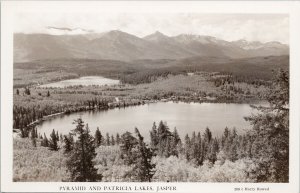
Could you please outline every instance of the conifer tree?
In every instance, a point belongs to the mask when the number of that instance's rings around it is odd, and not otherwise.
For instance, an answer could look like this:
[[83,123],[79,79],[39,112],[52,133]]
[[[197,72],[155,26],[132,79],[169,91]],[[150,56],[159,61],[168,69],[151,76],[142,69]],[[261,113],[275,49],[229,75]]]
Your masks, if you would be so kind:
[[61,132],[60,135],[59,140],[62,144],[64,142],[64,138]]
[[222,147],[222,151],[224,152],[225,158],[226,159],[230,160],[231,154],[232,141],[233,137],[232,139],[232,134],[230,130],[226,127],[223,134],[221,143]]
[[171,155],[176,156],[178,157],[179,153],[181,150],[181,140],[176,128],[175,126],[173,133],[172,134],[173,138],[172,136],[171,151]]
[[119,145],[120,145],[121,141],[121,139],[119,133],[117,133],[116,136],[116,144]]
[[190,157],[191,155],[190,159],[196,159],[197,155],[197,150],[198,148],[196,142],[196,135],[195,130],[192,134],[192,136],[190,142]]
[[138,143],[136,144],[135,153],[136,158],[135,165],[133,170],[138,181],[143,182],[151,182],[152,177],[154,174],[154,172],[155,164],[152,164],[151,161],[153,154],[152,150],[144,143],[143,138],[137,128],[135,128],[135,132],[137,136]]
[[226,139],[227,141],[230,134],[230,132],[228,128],[229,127],[225,127],[224,132],[223,134],[221,144],[223,149],[225,147]]
[[57,145],[58,140],[57,135],[55,133],[54,128],[50,136],[49,145],[49,149],[55,151],[59,150],[58,149],[58,143]]
[[72,135],[73,134],[68,134],[70,135],[64,135],[63,139],[64,143],[64,153],[68,153],[72,151],[73,149],[74,143],[74,139]]
[[120,147],[121,151],[121,158],[125,160],[124,161],[126,165],[130,165],[134,163],[135,161],[135,157],[133,153],[133,149],[137,144],[138,142],[136,138],[132,136],[133,135],[129,132],[125,132],[121,137],[121,143]]
[[202,150],[202,143],[201,134],[202,133],[198,132],[196,140],[196,150],[197,148],[196,155],[196,164],[198,165],[202,165],[204,160],[203,161]]
[[208,127],[205,130],[204,134],[203,135],[202,149],[202,153],[204,158],[204,160],[208,159],[208,154],[210,145],[212,138],[212,134]]
[[100,180],[101,176],[97,174],[97,170],[94,166],[93,160],[96,156],[94,139],[89,133],[88,125],[84,130],[84,123],[81,118],[77,118],[79,119],[75,120],[76,128],[72,131],[72,135],[74,135],[78,136],[78,138],[74,144],[73,150],[69,153],[69,156],[67,162],[67,168],[71,175],[70,176],[70,180],[76,182],[94,182]]
[[251,158],[253,157],[252,150],[252,146],[254,142],[255,136],[248,133],[246,135],[247,140],[246,147],[246,157]]
[[191,144],[190,139],[188,135],[187,133],[184,140],[185,140],[185,148],[184,146],[185,150],[185,157],[188,162],[191,158],[190,154],[190,150]]
[[215,139],[217,138],[213,139],[211,143],[210,143],[208,155],[208,159],[213,165],[217,159],[217,154],[219,151],[219,145],[217,139]]
[[234,162],[235,161],[238,159],[238,136],[236,132],[235,127],[232,132],[232,136],[231,134],[230,139],[231,137],[230,142],[229,148],[230,148],[228,153],[229,153],[228,157],[230,161]]
[[168,126],[161,121],[159,125],[157,130],[158,132],[158,155],[160,156],[169,157],[171,154],[171,148],[172,134],[169,130]]
[[212,134],[209,128],[207,127],[205,130],[204,136],[204,140],[208,143],[210,143],[210,142],[212,138]]
[[102,135],[98,127],[97,128],[97,129],[95,133],[95,139],[96,147],[99,147],[102,143]]
[[37,128],[34,129],[35,134],[35,138],[38,138],[38,135]]
[[171,135],[166,139],[166,143],[164,152],[163,156],[168,157],[174,154],[172,154],[173,152],[172,145],[173,137]]
[[111,135],[111,145],[114,146],[115,144],[115,140],[113,135]]
[[154,121],[152,128],[152,130],[150,132],[150,140],[151,140],[150,142],[151,148],[155,150],[155,148],[156,150],[159,142],[159,141],[157,129],[155,122]]
[[35,128],[31,128],[30,135],[31,138],[36,138],[36,135]]
[[106,133],[106,145],[109,146],[110,146],[110,137],[108,133]]
[[57,130],[56,132],[56,138],[58,142],[59,140],[59,135]]
[[30,137],[31,135],[31,139],[33,147],[36,147],[37,146],[36,141],[36,139],[37,137],[35,133],[35,129],[33,128],[32,127],[31,133]]
[[41,143],[41,146],[45,147],[49,147],[49,141],[44,132],[44,136],[43,139]]

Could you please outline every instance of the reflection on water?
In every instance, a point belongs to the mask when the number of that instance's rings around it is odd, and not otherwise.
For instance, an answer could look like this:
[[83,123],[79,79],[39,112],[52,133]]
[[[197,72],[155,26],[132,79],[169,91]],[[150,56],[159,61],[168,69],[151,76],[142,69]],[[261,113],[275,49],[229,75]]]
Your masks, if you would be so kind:
[[94,134],[97,127],[99,127],[103,135],[107,132],[111,134],[122,133],[126,131],[134,132],[134,128],[137,127],[145,138],[149,140],[149,133],[154,121],[157,126],[160,120],[166,122],[171,130],[173,130],[175,126],[182,138],[186,133],[190,134],[194,131],[199,132],[197,131],[203,132],[206,127],[209,127],[214,135],[218,135],[222,134],[226,126],[230,128],[236,127],[238,132],[244,132],[252,127],[250,125],[243,117],[251,115],[255,110],[250,107],[249,104],[235,104],[213,103],[187,103],[159,102],[153,104],[112,109],[104,111],[96,111],[80,112],[67,115],[62,115],[43,122],[38,127],[38,132],[48,134],[49,136],[52,129],[59,130],[59,133],[67,134],[70,130],[75,128],[74,120],[80,117],[88,124],[92,134]]
[[110,79],[99,76],[84,76],[86,77],[82,77],[74,79],[65,80],[57,82],[42,85],[39,87],[51,87],[62,88],[70,86],[80,86],[78,85],[87,86],[96,85],[100,86],[109,85],[114,85],[119,84],[119,80]]

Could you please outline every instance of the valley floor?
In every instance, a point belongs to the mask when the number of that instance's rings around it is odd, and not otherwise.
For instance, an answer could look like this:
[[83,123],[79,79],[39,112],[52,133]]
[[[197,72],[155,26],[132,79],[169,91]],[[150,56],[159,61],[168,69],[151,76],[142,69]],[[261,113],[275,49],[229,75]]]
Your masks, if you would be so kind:
[[[201,102],[220,102],[243,103],[259,100],[264,100],[266,96],[267,87],[262,85],[258,86],[241,82],[228,82],[225,78],[221,78],[216,75],[205,73],[200,73],[191,76],[185,75],[170,75],[165,78],[159,78],[153,82],[135,85],[124,84],[111,86],[78,86],[63,88],[43,88],[36,86],[30,87],[30,95],[26,94],[24,88],[14,89],[14,105],[28,105],[40,103],[65,104],[76,103],[91,99],[95,97],[100,97],[106,99],[111,102],[137,100],[141,101],[144,100],[174,100],[190,102],[192,101]],[[219,85],[216,85],[216,80],[224,82]]]

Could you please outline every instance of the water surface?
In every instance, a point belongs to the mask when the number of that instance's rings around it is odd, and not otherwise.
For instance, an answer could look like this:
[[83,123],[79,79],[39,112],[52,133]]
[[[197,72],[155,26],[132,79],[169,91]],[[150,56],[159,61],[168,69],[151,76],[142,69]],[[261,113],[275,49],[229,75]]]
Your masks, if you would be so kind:
[[101,77],[103,76],[84,76],[86,77],[82,77],[74,79],[64,80],[57,82],[42,85],[39,87],[47,87],[62,88],[72,86],[81,86],[79,85],[85,86],[98,85],[96,86],[113,85],[119,84],[119,80],[117,80]]
[[145,138],[149,140],[149,133],[154,121],[157,126],[160,120],[166,122],[172,132],[175,126],[182,138],[186,133],[190,134],[194,131],[203,133],[206,127],[210,128],[214,136],[222,134],[226,126],[230,128],[235,127],[240,134],[251,128],[249,122],[245,121],[243,117],[251,115],[255,110],[251,108],[249,104],[235,104],[213,103],[187,103],[160,102],[138,106],[134,106],[123,108],[110,109],[105,111],[96,111],[80,112],[67,115],[62,115],[43,122],[38,126],[38,130],[41,134],[45,132],[48,136],[53,129],[58,130],[60,133],[67,134],[70,130],[75,128],[75,125],[71,123],[80,116],[86,124],[87,122],[93,135],[98,126],[103,135],[106,133],[114,134],[118,133],[122,134],[126,131],[134,132],[134,128],[137,127]]

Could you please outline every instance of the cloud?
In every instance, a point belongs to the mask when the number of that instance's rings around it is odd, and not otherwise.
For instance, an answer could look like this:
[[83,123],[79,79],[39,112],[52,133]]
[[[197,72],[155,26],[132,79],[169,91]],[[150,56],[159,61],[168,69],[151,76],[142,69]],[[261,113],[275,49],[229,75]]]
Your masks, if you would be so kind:
[[58,35],[74,35],[79,34],[94,33],[94,31],[93,30],[89,30],[81,28],[75,28],[59,27],[51,26],[47,26],[46,29],[47,29],[49,34]]
[[[94,32],[103,32],[113,30],[119,30],[142,37],[158,31],[170,36],[175,36],[182,33],[204,35],[212,36],[229,41],[244,39],[251,41],[259,41],[264,42],[273,41],[277,41],[288,44],[289,40],[289,19],[288,15],[282,14],[210,14],[188,13],[119,13],[114,12],[110,13],[103,13],[99,14],[95,13],[88,14],[78,13],[34,13],[21,13],[15,16],[15,32],[20,33],[39,33],[62,34],[71,34],[86,33],[92,30]],[[72,29],[72,31],[47,28],[47,26],[52,26],[56,28]]]

